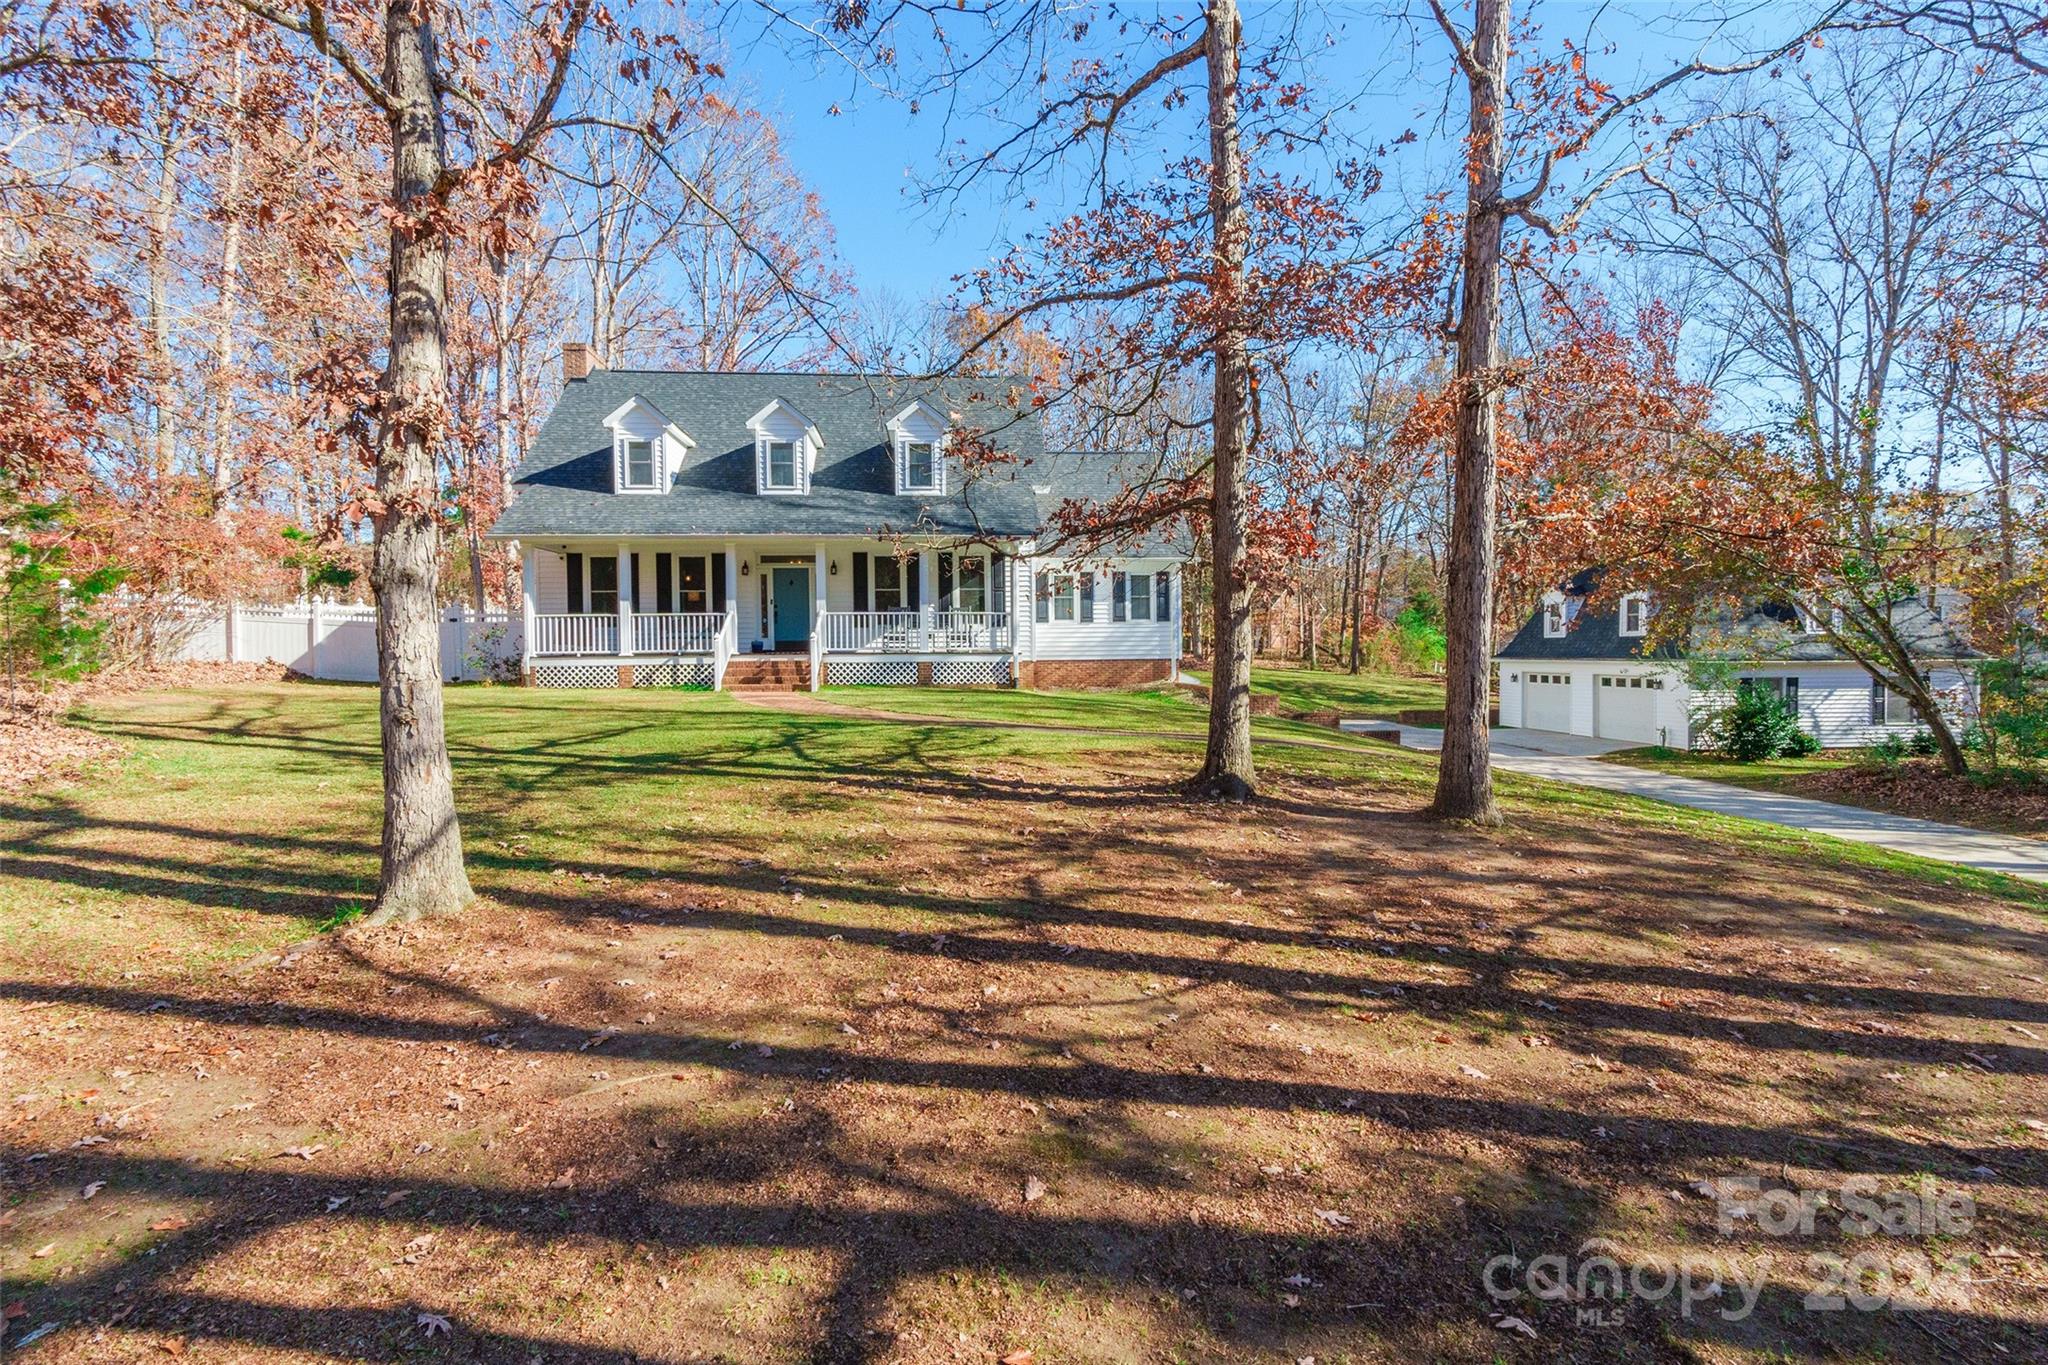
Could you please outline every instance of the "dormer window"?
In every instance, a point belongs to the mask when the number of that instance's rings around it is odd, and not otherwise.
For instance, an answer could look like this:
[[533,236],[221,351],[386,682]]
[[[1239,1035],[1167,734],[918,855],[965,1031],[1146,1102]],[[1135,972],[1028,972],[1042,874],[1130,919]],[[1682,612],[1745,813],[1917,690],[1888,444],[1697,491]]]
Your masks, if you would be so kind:
[[624,487],[636,489],[653,489],[656,485],[656,473],[652,442],[644,439],[624,438],[620,441],[624,473]]
[[612,488],[615,493],[654,494],[664,492],[695,442],[644,398],[636,395],[609,415],[604,424],[612,432]]
[[1627,593],[1620,599],[1620,619],[1619,634],[1624,637],[1641,637],[1646,634],[1649,605],[1647,593]]
[[1544,637],[1548,639],[1562,639],[1566,632],[1567,619],[1565,598],[1560,594],[1554,593],[1547,596],[1543,605],[1543,617]]
[[944,442],[953,422],[949,415],[920,400],[903,409],[888,421],[897,494],[941,494],[945,492]]
[[905,445],[905,488],[913,490],[932,490],[935,486],[934,444],[930,442],[908,441]]
[[808,494],[811,476],[824,439],[814,424],[785,399],[777,398],[747,421],[755,437],[755,480],[757,493],[785,496]]

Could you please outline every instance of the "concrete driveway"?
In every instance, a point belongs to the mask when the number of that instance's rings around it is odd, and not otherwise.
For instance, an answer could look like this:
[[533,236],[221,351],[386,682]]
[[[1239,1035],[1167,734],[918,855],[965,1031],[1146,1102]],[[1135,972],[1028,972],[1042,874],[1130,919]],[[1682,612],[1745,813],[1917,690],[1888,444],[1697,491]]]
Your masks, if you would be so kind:
[[[1982,870],[2048,882],[2048,843],[1799,797],[1759,791],[1699,779],[1664,774],[1598,760],[1598,755],[1636,746],[1630,743],[1552,732],[1509,728],[1494,730],[1490,748],[1496,766],[1517,773],[1667,802],[1675,805],[1774,824]],[[1402,746],[1433,750],[1441,748],[1441,730],[1399,726]]]

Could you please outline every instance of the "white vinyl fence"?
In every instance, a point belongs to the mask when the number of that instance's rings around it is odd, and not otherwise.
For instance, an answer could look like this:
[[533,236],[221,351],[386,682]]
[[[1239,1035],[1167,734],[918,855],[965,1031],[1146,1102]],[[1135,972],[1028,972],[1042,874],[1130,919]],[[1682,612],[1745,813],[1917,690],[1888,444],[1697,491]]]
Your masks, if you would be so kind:
[[[168,660],[215,662],[276,662],[312,679],[375,682],[378,675],[374,608],[310,600],[274,606],[195,604],[176,613],[160,644],[159,655]],[[444,610],[439,628],[443,678],[449,681],[475,681],[515,674],[521,657],[521,622],[518,615],[502,611],[480,613],[462,606]]]

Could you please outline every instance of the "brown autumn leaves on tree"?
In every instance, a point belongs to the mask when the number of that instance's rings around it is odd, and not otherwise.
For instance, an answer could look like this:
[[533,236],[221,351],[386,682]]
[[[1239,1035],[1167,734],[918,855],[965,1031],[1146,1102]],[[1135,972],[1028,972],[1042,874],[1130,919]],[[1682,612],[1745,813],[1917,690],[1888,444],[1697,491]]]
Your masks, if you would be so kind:
[[[681,37],[622,28],[596,5],[560,0],[535,10],[209,0],[0,18],[0,61],[9,109],[44,115],[64,132],[32,173],[7,178],[9,334],[62,357],[7,435],[9,464],[90,500],[97,527],[144,527],[143,573],[173,591],[234,591],[224,567],[287,526],[373,520],[387,789],[380,916],[404,919],[467,899],[433,644],[453,538],[479,604],[504,580],[478,540],[533,417],[530,379],[560,333],[582,325],[538,261],[586,273],[589,334],[655,363],[676,359],[648,338],[679,335],[697,363],[756,364],[810,332],[847,280],[833,268],[824,209],[778,166],[771,129],[704,97],[716,74]],[[1503,469],[1540,442],[1502,436],[1503,402],[1524,415],[1557,398],[1530,374],[1578,374],[1581,391],[1677,390],[1653,372],[1618,377],[1593,365],[1602,333],[1564,313],[1553,354],[1503,358],[1503,301],[1556,267],[1607,194],[1670,168],[1706,127],[1732,127],[1733,105],[1693,123],[1664,121],[1657,101],[1696,79],[1793,62],[1808,24],[1851,21],[1954,32],[1967,21],[2018,54],[2034,20],[2001,4],[1810,10],[1774,17],[1788,31],[1722,63],[1688,62],[1622,95],[1502,0],[1430,8],[1417,36],[1438,41],[1466,120],[1457,190],[1417,225],[1381,196],[1373,159],[1325,154],[1309,177],[1287,155],[1323,133],[1296,32],[1252,32],[1234,3],[1218,0],[1183,18],[1118,16],[1115,44],[1052,4],[1015,5],[994,30],[979,10],[838,8],[834,50],[916,99],[998,56],[1020,77],[994,91],[1014,116],[1009,133],[940,160],[925,186],[935,202],[989,182],[1083,173],[1088,203],[968,279],[956,364],[970,370],[995,350],[1052,352],[1042,403],[1096,445],[1148,441],[1123,493],[1060,518],[1060,547],[1086,556],[1163,527],[1202,535],[1213,580],[1211,730],[1198,785],[1225,797],[1251,794],[1250,620],[1257,591],[1325,541],[1327,453],[1305,434],[1296,400],[1331,358],[1371,352],[1395,332],[1441,343],[1445,286],[1456,367],[1426,444],[1454,473],[1448,521],[1449,706],[1436,813],[1494,820],[1484,727]],[[2013,314],[1981,309],[1947,321],[1962,421],[2011,461],[1997,424],[2028,420],[2032,375],[1997,363]],[[659,252],[695,256],[732,291],[697,290],[692,318],[633,281]],[[929,70],[913,69],[889,24],[970,25]],[[541,201],[575,192],[605,233],[544,238]],[[1591,511],[1521,565],[1601,546]],[[666,139],[688,118],[718,125],[683,158]],[[99,178],[52,173],[67,156]],[[753,176],[765,195],[721,192]]]

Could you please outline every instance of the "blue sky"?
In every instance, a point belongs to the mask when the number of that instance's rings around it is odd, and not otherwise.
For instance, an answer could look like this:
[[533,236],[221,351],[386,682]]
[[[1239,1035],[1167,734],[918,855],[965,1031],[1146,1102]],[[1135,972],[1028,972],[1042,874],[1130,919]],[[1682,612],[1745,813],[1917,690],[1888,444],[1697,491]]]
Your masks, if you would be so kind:
[[[862,290],[914,301],[949,291],[952,276],[977,266],[1067,206],[1058,183],[1033,184],[1036,206],[1001,201],[994,192],[959,200],[943,213],[923,207],[909,191],[914,170],[933,167],[941,151],[941,121],[932,111],[913,117],[904,104],[870,92],[830,59],[807,71],[794,65],[770,42],[736,53],[736,73],[781,125],[787,154],[821,197]],[[1421,139],[1392,171],[1390,206],[1435,182],[1455,136],[1441,125],[1448,73],[1448,47],[1417,5],[1415,19],[1403,17],[1400,0],[1384,4],[1336,4],[1324,11],[1334,42],[1316,54],[1312,67],[1317,98],[1338,109],[1338,127],[1369,146],[1412,128]],[[1588,40],[1601,72],[1624,89],[1645,73],[1663,70],[1718,34],[1717,50],[1782,39],[1796,10],[1779,4],[1559,3],[1537,9],[1548,37]],[[1191,106],[1172,115],[1192,151],[1199,136],[1199,111]],[[1252,25],[1283,22],[1294,6],[1248,6]],[[970,124],[962,132],[971,140],[987,127]]]

